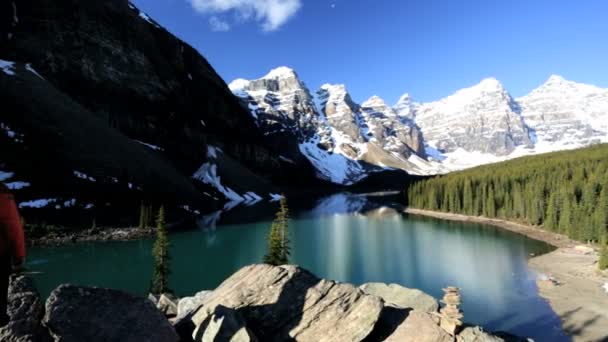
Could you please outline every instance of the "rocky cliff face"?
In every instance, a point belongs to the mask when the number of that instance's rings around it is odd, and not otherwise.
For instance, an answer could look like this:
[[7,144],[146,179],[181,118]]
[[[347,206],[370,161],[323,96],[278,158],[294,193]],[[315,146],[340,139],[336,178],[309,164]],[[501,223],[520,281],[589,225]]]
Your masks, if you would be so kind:
[[559,76],[553,75],[542,85],[524,97],[518,98],[517,102],[521,105],[522,114],[526,122],[533,130],[537,142],[568,146],[578,146],[601,142],[605,142],[608,131],[608,89],[568,81]]
[[461,90],[450,96],[439,101],[420,105],[415,111],[415,121],[421,128],[427,144],[442,152],[453,152],[459,148],[469,151],[476,151],[500,156],[510,154],[517,146],[530,145],[529,130],[522,118],[519,106],[496,79],[487,79],[473,87]]
[[422,158],[426,158],[423,137],[420,129],[407,113],[402,114],[387,105],[379,96],[374,96],[362,104],[362,116],[367,131],[366,135],[373,141],[377,141],[385,150],[407,158],[412,155],[416,155]]
[[[409,117],[397,114],[380,99],[369,102],[367,107],[356,104],[349,95],[344,85],[325,84],[313,95],[292,69],[281,67],[273,70],[260,79],[252,80],[239,79],[232,82],[229,87],[248,107],[258,126],[265,136],[289,140],[284,133],[289,132],[297,141],[299,151],[289,151],[289,158],[296,160],[304,156],[315,168],[319,177],[334,183],[350,185],[358,182],[375,173],[389,171],[413,174],[423,174],[429,172],[422,169],[420,165],[431,167],[424,159],[425,154],[420,131]],[[415,157],[415,162],[409,159]]]
[[[582,146],[608,141],[608,94],[608,90],[568,81],[555,75],[543,85],[526,96],[514,100],[498,80],[489,77],[474,86],[460,90],[441,100],[428,103],[415,103],[409,94],[404,94],[392,108],[381,97],[374,96],[361,104],[354,103],[344,85],[324,85],[312,95],[294,71],[281,66],[260,79],[251,81],[237,80],[230,85],[234,93],[246,100],[259,127],[266,136],[280,136],[285,141],[291,141],[281,133],[287,131],[298,137],[299,151],[292,150],[291,158],[304,156],[311,161],[321,177],[336,183],[349,184],[357,182],[383,169],[398,169],[414,175],[442,173],[526,155]],[[285,123],[283,128],[272,128],[277,121]],[[348,170],[334,175],[331,170]]]

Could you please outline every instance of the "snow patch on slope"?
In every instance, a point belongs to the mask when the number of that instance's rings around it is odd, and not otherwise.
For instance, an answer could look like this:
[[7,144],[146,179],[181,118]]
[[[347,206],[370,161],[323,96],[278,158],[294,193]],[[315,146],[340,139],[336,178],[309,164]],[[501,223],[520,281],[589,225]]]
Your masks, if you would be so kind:
[[31,185],[29,182],[17,181],[8,183],[4,184],[10,189],[13,190],[18,190],[23,188],[28,187]]
[[327,151],[318,146],[318,140],[299,144],[299,150],[313,165],[317,170],[320,178],[336,183],[341,184],[350,185],[366,177],[366,175],[360,165],[341,154]]
[[48,206],[48,205],[57,201],[57,199],[51,198],[47,199],[37,199],[19,203],[19,208],[42,208]]
[[12,76],[14,76],[15,75],[15,71],[14,67],[15,63],[13,62],[0,59],[0,70],[6,74]]
[[210,163],[205,163],[194,173],[193,178],[194,178],[204,183],[212,186],[222,193],[228,199],[232,201],[237,201],[241,202],[245,199],[230,188],[221,184],[221,179],[217,172],[217,165]]
[[146,143],[142,141],[136,140],[134,140],[134,141],[147,147],[153,150],[162,151],[164,151],[164,149],[158,146],[152,144]]
[[4,181],[9,179],[13,177],[14,175],[14,173],[12,172],[8,172],[0,170],[0,181]]

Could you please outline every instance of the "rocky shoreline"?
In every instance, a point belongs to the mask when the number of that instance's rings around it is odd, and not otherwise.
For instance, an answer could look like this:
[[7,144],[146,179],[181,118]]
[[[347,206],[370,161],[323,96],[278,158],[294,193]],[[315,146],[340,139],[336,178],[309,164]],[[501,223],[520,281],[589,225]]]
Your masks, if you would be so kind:
[[542,241],[557,247],[555,251],[529,259],[528,264],[537,274],[537,282],[539,293],[550,305],[553,310],[561,319],[563,330],[572,337],[573,341],[604,341],[608,339],[608,284],[608,271],[601,272],[597,267],[598,256],[593,247],[585,246],[565,236],[543,230],[537,227],[496,219],[408,208],[404,211],[409,214],[427,216],[441,219],[479,223],[492,225]]
[[203,291],[192,297],[178,299],[168,295],[145,298],[115,290],[68,285],[61,285],[52,292],[44,305],[40,299],[31,280],[23,276],[16,276],[11,279],[9,311],[11,322],[0,330],[0,340],[5,341],[90,341],[165,341],[169,342],[188,341],[354,341],[480,342],[521,341],[527,340],[503,333],[490,333],[477,326],[463,325],[455,331],[447,330],[442,323],[444,319],[436,299],[420,291],[393,284],[369,283],[360,287],[319,278],[304,269],[292,265],[278,266],[260,264],[243,267],[212,291]]
[[155,228],[144,228],[131,227],[127,228],[93,228],[81,231],[67,232],[60,232],[62,233],[52,232],[39,237],[28,237],[26,240],[28,247],[37,246],[57,246],[83,242],[118,241],[127,241],[140,239],[149,237],[155,234]]

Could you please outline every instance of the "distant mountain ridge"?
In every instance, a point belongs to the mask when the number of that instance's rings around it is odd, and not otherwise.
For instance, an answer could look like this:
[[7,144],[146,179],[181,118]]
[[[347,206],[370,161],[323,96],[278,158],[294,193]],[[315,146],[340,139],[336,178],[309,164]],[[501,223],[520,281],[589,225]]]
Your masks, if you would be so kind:
[[[297,136],[301,154],[308,158],[316,168],[320,177],[336,183],[351,184],[378,170],[399,169],[417,175],[442,173],[531,154],[574,148],[608,141],[608,89],[567,81],[559,76],[551,76],[549,80],[526,96],[514,99],[496,78],[483,79],[479,84],[460,90],[445,98],[429,103],[415,103],[409,94],[404,94],[394,106],[388,106],[382,98],[374,96],[361,104],[354,103],[344,84],[331,85],[327,83],[314,93],[310,91],[294,70],[280,66],[257,80],[237,79],[229,84],[230,88],[247,106],[263,134],[270,135],[286,128]],[[294,120],[300,124],[290,125],[284,120]]]
[[250,111],[251,115],[264,135],[281,135],[286,131],[297,137],[298,151],[293,151],[289,158],[305,157],[316,167],[318,176],[333,183],[349,185],[356,183],[373,173],[397,169],[404,170],[411,174],[424,174],[429,172],[410,160],[411,156],[429,168],[433,167],[417,155],[425,155],[420,132],[409,118],[400,116],[379,98],[375,97],[361,105],[354,103],[344,86],[326,84],[313,94],[300,79],[295,71],[286,67],[280,67],[271,71],[263,77],[255,80],[238,79],[230,83],[229,87]]

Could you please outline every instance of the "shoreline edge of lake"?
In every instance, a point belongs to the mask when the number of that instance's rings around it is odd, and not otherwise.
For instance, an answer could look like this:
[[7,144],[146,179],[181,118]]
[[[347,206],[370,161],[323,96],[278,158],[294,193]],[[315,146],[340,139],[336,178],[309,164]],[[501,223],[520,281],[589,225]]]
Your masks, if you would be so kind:
[[597,265],[598,257],[597,252],[590,247],[580,247],[584,245],[557,233],[546,231],[534,226],[498,219],[409,208],[403,210],[406,214],[430,217],[447,220],[478,223],[491,225],[547,243],[557,248],[555,251],[529,259],[528,264],[538,275],[537,282],[539,294],[548,302],[553,310],[561,318],[563,330],[572,337],[573,341],[603,341],[608,339],[608,285],[603,289],[603,284],[608,284],[608,273],[599,271]]

